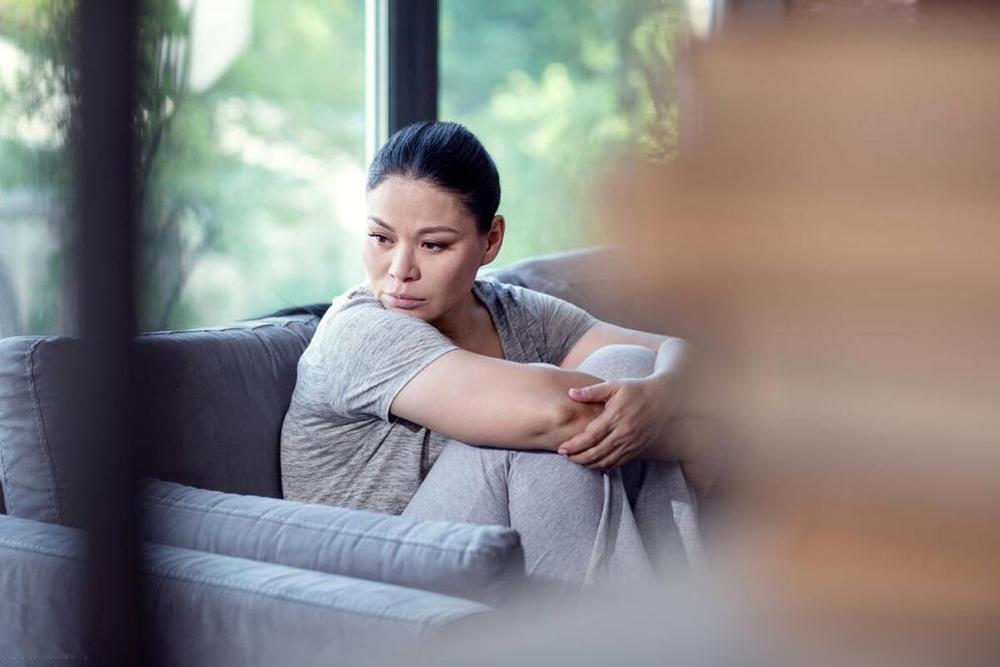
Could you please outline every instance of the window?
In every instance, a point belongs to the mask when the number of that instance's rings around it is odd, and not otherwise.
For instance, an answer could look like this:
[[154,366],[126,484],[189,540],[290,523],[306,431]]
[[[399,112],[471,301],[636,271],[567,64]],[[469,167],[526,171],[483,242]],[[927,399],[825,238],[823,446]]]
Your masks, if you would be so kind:
[[637,150],[659,160],[672,160],[677,148],[677,98],[675,93],[674,58],[681,39],[692,29],[707,33],[712,21],[712,1],[636,0],[609,3],[602,0],[553,0],[541,3],[530,0],[441,0],[439,116],[465,124],[480,137],[497,162],[503,191],[501,210],[507,219],[507,237],[497,265],[534,255],[598,243],[604,240],[587,203],[588,182],[616,152]]
[[72,19],[68,3],[0,2],[0,335],[71,333],[73,317],[65,291],[68,247],[67,229],[72,189],[72,162],[68,147],[71,100],[68,90],[74,73],[67,65],[69,50],[68,41]]
[[158,78],[145,84],[164,111],[150,126],[146,160],[151,166],[145,204],[145,254],[142,261],[144,329],[157,329],[219,324],[298,304],[327,301],[363,276],[357,251],[363,223],[365,113],[364,0],[188,0],[178,3],[180,30],[145,36],[147,41],[160,44],[156,71],[168,72],[181,85],[173,86]]
[[[139,192],[143,212],[140,325],[145,330],[216,325],[303,303],[324,302],[363,277],[358,248],[363,236],[365,163],[365,0],[147,0],[143,5],[138,117],[143,163]],[[587,201],[587,183],[618,152],[637,149],[660,160],[672,160],[678,144],[675,54],[686,34],[709,31],[717,3],[710,0],[551,0],[440,0],[439,118],[463,122],[483,140],[499,166],[509,234],[498,265],[533,255],[615,239],[602,237]],[[75,96],[70,40],[74,1],[22,2],[0,1],[0,335],[65,331],[69,320],[63,292],[68,241],[64,232],[72,181],[70,137]]]

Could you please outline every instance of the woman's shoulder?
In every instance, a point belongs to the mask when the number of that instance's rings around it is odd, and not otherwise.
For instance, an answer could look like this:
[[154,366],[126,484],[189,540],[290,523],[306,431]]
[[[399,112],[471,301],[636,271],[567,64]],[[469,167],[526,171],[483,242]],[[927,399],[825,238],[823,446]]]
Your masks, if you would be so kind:
[[563,300],[546,292],[534,289],[520,284],[501,281],[488,275],[475,280],[481,295],[487,295],[497,303],[508,309],[516,309],[534,312],[545,310],[552,306],[553,302],[563,302]]
[[385,311],[384,306],[378,301],[370,287],[365,282],[349,288],[334,298],[330,306],[320,321],[310,343],[308,352],[314,354],[321,349],[326,357],[334,340],[339,339],[343,341],[346,336],[352,333],[364,335],[363,329],[367,326],[377,327],[378,311]]
[[368,283],[362,283],[349,288],[333,300],[330,307],[319,323],[310,344],[310,348],[320,348],[326,356],[335,349],[342,353],[357,353],[379,346],[402,345],[404,341],[416,338],[421,339],[434,335],[443,336],[433,326],[417,317],[388,309],[381,303]]
[[374,292],[368,283],[359,283],[349,288],[334,298],[324,318],[328,317],[332,318],[351,308],[366,307],[385,308],[375,296]]
[[492,299],[505,303],[517,304],[526,298],[530,298],[533,290],[524,286],[514,283],[500,281],[500,280],[487,274],[487,276],[477,277],[475,281],[475,286],[480,296],[487,296]]

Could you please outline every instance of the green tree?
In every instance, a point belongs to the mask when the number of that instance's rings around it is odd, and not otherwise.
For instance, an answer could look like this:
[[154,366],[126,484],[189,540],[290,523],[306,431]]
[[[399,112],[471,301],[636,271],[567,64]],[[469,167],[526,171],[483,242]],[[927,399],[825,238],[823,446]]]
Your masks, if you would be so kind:
[[[139,192],[143,213],[142,324],[145,329],[180,328],[222,322],[298,303],[326,300],[361,277],[357,248],[363,216],[364,60],[363,0],[252,0],[251,38],[219,77],[195,89],[191,85],[192,63],[199,61],[196,11],[213,8],[211,1],[152,0],[143,3],[136,126],[142,147]],[[551,0],[443,0],[440,117],[465,123],[480,136],[499,164],[504,194],[502,209],[511,223],[501,262],[602,240],[586,200],[590,181],[615,152],[639,150],[658,159],[671,160],[676,150],[676,99],[673,74],[675,49],[685,30],[681,0]],[[47,267],[33,294],[28,322],[0,325],[38,332],[54,330],[68,245],[65,222],[71,186],[77,74],[73,60],[73,0],[0,0],[0,35],[26,55],[27,64],[14,83],[0,77],[0,226],[11,193],[27,193],[29,217],[19,208],[9,215],[40,221],[60,243],[41,260]],[[46,141],[28,140],[22,131],[24,117],[48,129]],[[0,300],[11,300],[10,280],[0,266]]]
[[[320,165],[325,158],[336,153],[351,155],[360,167],[363,148],[363,3],[358,0],[305,0],[291,4],[276,0],[255,0],[251,41],[226,73],[205,89],[193,90],[189,84],[192,53],[192,9],[183,12],[177,0],[153,0],[142,3],[136,128],[141,145],[138,195],[143,213],[143,253],[140,260],[142,325],[146,330],[200,325],[234,316],[244,316],[307,299],[318,300],[347,284],[326,267],[341,264],[340,248],[334,246],[318,272],[305,266],[298,276],[281,278],[268,285],[268,242],[276,227],[296,228],[304,218],[303,233],[316,233],[317,219],[330,213],[316,210],[315,182],[310,193],[294,170],[265,160],[251,161],[241,151],[240,140]],[[66,251],[71,245],[64,222],[71,185],[75,109],[79,99],[73,49],[73,0],[1,0],[0,37],[13,39],[28,56],[29,65],[13,85],[0,88],[0,124],[14,125],[33,109],[57,107],[56,117],[48,120],[55,141],[36,147],[9,132],[0,135],[0,193],[22,187],[44,201],[59,201],[50,232],[63,246],[46,260],[52,264],[33,306],[40,312],[55,313]],[[241,273],[240,294],[220,293],[215,301],[193,298],[207,287],[189,283],[193,272],[213,258],[226,263],[231,273]],[[29,329],[46,332],[60,327],[42,318]],[[234,314],[224,308],[234,300],[246,308]],[[227,148],[219,138],[239,134]]]
[[685,29],[684,4],[676,0],[631,0],[614,4],[595,0],[552,1],[543,4],[525,0],[497,3],[484,0],[444,0],[442,7],[442,116],[465,123],[482,138],[499,165],[504,196],[501,208],[508,218],[508,237],[501,258],[503,263],[550,251],[563,250],[605,240],[588,204],[589,187],[610,157],[626,152],[639,152],[658,160],[672,160],[676,150],[676,97],[674,81],[674,54]]

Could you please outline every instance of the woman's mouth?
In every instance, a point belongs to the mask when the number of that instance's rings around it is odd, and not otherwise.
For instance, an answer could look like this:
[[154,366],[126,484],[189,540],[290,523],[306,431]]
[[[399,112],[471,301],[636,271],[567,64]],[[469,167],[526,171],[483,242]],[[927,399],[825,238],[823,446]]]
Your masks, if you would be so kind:
[[386,291],[385,296],[389,305],[393,307],[405,309],[412,309],[418,307],[423,304],[426,300],[421,298],[414,297],[407,295],[402,295]]

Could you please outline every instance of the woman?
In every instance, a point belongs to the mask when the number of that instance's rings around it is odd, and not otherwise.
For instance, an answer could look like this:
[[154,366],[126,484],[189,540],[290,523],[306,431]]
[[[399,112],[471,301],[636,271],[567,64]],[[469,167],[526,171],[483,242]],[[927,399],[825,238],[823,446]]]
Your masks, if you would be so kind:
[[691,555],[698,539],[681,465],[692,483],[704,486],[712,476],[711,453],[699,446],[680,445],[664,434],[683,401],[685,345],[681,340],[606,324],[565,301],[527,289],[476,278],[478,268],[493,261],[502,246],[506,221],[497,213],[501,192],[495,164],[478,140],[460,124],[436,122],[415,124],[396,133],[377,153],[369,170],[367,236],[363,252],[368,281],[337,299],[322,320],[299,364],[297,383],[282,431],[281,460],[285,498],[436,519],[509,525],[521,532],[529,575],[574,584],[614,577],[641,577],[662,561]]

